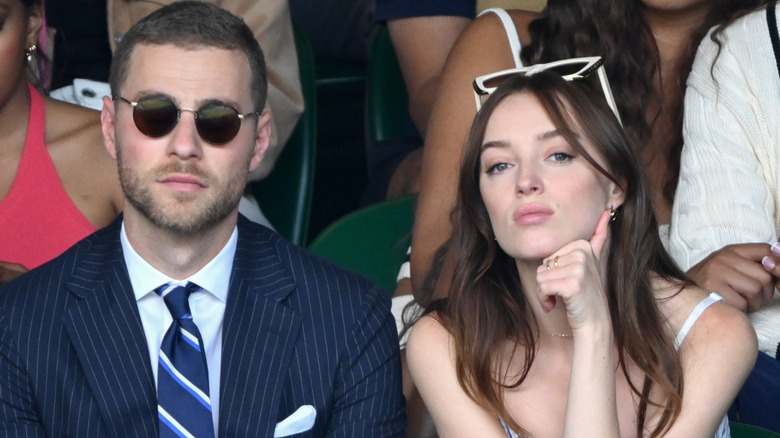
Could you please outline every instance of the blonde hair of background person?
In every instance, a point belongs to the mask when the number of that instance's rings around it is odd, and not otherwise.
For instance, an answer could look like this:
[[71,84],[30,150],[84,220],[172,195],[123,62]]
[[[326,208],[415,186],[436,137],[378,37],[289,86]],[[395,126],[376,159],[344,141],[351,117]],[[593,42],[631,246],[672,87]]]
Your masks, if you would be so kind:
[[753,366],[756,355],[755,336],[745,315],[691,284],[664,250],[658,233],[648,190],[633,146],[599,91],[549,72],[510,78],[490,98],[476,117],[468,140],[459,181],[453,245],[458,256],[450,297],[432,306],[412,330],[408,346],[409,369],[442,437],[582,436],[722,437],[728,434],[727,409]]
[[[103,146],[98,112],[53,100],[44,97],[46,115],[44,133],[45,148],[52,162],[64,190],[77,209],[96,230],[111,222],[121,210],[123,199],[115,164]],[[42,4],[40,0],[0,0],[0,57],[3,61],[0,65],[0,160],[0,207],[12,188],[27,138],[31,103],[28,81],[35,83],[36,79],[29,75],[28,66],[38,61],[37,38],[42,20]],[[23,266],[13,260],[0,260],[0,283],[6,282],[36,266]],[[31,236],[27,244],[34,248],[36,244],[35,236]]]

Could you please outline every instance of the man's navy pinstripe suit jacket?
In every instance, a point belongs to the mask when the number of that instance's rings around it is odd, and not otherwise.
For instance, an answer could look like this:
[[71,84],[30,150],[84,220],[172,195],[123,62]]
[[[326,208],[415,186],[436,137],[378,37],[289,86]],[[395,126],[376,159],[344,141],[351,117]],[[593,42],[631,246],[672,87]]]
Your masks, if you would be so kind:
[[[237,247],[224,319],[219,428],[219,437],[272,437],[275,425],[303,405],[313,405],[318,413],[313,429],[295,437],[362,437],[403,436],[405,421],[397,337],[388,299],[365,279],[346,272],[290,244],[275,233],[239,217]],[[121,219],[83,240],[57,258],[0,289],[0,436],[157,437],[156,393],[147,346],[124,261],[119,238]]]

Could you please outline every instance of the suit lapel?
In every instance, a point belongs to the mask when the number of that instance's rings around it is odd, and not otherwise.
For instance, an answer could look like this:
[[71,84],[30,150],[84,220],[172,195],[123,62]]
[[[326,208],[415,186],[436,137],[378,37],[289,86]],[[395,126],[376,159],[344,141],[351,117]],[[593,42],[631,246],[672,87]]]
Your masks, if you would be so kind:
[[66,286],[77,299],[66,309],[63,322],[95,399],[103,422],[114,436],[156,436],[157,421],[156,396],[147,345],[134,296],[124,263],[119,238],[121,218],[95,236],[95,245],[90,246]]
[[224,321],[221,384],[219,436],[272,436],[278,414],[283,382],[300,328],[301,317],[288,307],[285,301],[296,288],[288,269],[281,263],[277,249],[268,239],[270,235],[242,226],[243,218],[239,223],[238,242]]

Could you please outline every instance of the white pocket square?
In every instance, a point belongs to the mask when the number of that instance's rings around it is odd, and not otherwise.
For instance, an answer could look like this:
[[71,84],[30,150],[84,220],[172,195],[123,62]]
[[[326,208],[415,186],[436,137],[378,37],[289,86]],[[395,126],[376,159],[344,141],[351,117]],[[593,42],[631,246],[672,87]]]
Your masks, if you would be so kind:
[[280,438],[304,432],[309,430],[314,426],[316,415],[316,409],[311,405],[304,405],[299,408],[291,415],[275,425],[274,438]]

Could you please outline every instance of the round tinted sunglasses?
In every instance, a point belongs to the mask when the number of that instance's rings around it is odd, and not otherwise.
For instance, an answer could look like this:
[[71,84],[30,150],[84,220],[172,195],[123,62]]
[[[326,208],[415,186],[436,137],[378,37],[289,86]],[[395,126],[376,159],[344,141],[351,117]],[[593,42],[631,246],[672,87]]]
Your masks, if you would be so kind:
[[203,140],[213,145],[222,145],[231,141],[239,132],[242,120],[247,117],[260,116],[261,112],[251,112],[243,115],[235,109],[222,103],[214,102],[207,103],[196,110],[191,108],[178,108],[172,100],[163,96],[149,96],[143,97],[137,101],[132,101],[120,96],[114,96],[113,100],[124,101],[133,107],[133,120],[139,131],[148,137],[157,138],[164,136],[171,132],[178,122],[182,111],[194,113],[196,129]]

